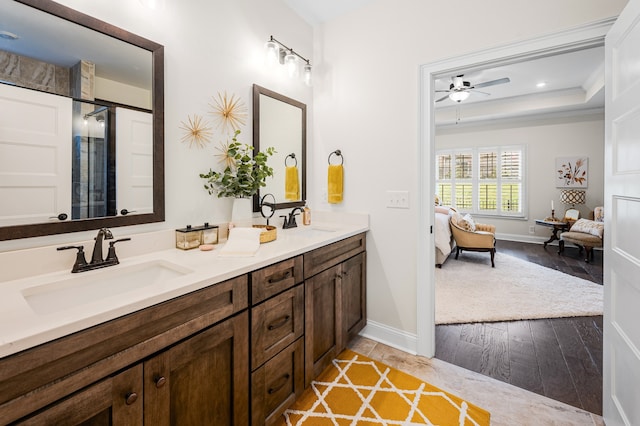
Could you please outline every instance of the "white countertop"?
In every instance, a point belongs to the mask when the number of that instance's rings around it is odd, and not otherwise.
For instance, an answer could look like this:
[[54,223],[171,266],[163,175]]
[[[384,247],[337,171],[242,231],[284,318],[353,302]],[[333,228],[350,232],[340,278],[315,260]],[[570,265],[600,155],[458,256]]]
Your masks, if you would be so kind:
[[[254,257],[223,257],[219,255],[220,244],[212,251],[166,249],[132,257],[120,256],[120,265],[74,274],[70,272],[71,266],[66,270],[32,276],[0,283],[0,358],[4,357],[35,346],[119,317],[223,281],[230,279],[368,230],[368,215],[363,214],[358,217],[334,222],[314,223],[310,226],[284,230],[279,228],[276,240],[262,245]],[[118,294],[110,295],[104,287],[99,289],[97,299],[78,305],[67,306],[63,309],[36,309],[26,301],[24,294],[37,293],[40,286],[47,285],[64,286],[66,281],[78,278],[95,278],[92,289],[105,273],[112,275],[119,269],[134,270],[136,266],[157,261],[179,266],[185,274],[158,283],[131,289],[119,290]]]

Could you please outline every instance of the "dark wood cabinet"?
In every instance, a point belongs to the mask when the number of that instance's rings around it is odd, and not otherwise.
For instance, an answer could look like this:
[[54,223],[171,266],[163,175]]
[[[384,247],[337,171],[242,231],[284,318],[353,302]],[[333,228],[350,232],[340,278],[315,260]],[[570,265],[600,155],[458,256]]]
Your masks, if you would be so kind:
[[36,414],[16,423],[23,426],[50,425],[64,425],[73,426],[77,425],[94,426],[125,425],[143,425],[143,394],[142,365],[138,364],[115,376],[107,378],[76,393],[67,398]]
[[301,394],[304,388],[304,341],[302,337],[304,332],[305,316],[303,275],[302,271],[303,259],[301,255],[253,272],[252,274],[251,341],[252,425],[270,425],[276,422],[285,409]]
[[341,311],[339,308],[341,304],[341,295],[340,266],[338,265],[321,272],[314,276],[305,280],[305,313],[306,317],[305,326],[305,388],[309,385],[312,379],[322,372],[342,349]]
[[346,347],[347,343],[351,340],[356,337],[366,324],[366,253],[364,252],[349,259],[342,263],[341,278],[342,325],[341,336],[343,340],[342,348]]
[[366,268],[365,235],[359,234],[240,276],[118,318],[7,357],[0,359],[0,424],[101,426],[108,425],[269,425],[276,423],[284,411],[364,326],[366,321]]
[[144,362],[144,424],[159,426],[166,425],[248,425],[249,400],[248,353],[248,313],[244,312],[237,316],[212,327],[184,341]]
[[312,251],[304,255],[305,283],[305,387],[330,364],[333,359],[345,348],[348,341],[358,333],[366,324],[366,268],[365,235],[361,234]]
[[[243,275],[64,337],[2,359],[0,363],[0,425],[18,421],[24,424],[113,425],[170,424],[172,415],[181,420],[183,412],[170,409],[174,406],[195,407],[201,393],[216,397],[215,406],[225,420],[214,424],[243,425],[248,423],[249,366],[248,313],[248,277]],[[170,416],[150,422],[145,418],[161,411]],[[174,424],[202,424],[188,419]],[[157,363],[163,364],[164,370],[156,370]],[[151,404],[154,408],[144,411],[146,404]],[[162,400],[169,404],[161,410]]]

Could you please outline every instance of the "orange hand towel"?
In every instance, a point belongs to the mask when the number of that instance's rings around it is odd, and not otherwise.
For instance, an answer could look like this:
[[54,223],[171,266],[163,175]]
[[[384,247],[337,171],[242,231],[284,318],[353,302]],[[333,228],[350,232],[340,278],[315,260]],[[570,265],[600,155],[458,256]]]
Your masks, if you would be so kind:
[[295,201],[300,200],[299,182],[298,171],[296,166],[287,166],[285,173],[285,199]]
[[342,202],[343,198],[343,165],[329,165],[328,172],[328,202],[332,204],[336,204]]

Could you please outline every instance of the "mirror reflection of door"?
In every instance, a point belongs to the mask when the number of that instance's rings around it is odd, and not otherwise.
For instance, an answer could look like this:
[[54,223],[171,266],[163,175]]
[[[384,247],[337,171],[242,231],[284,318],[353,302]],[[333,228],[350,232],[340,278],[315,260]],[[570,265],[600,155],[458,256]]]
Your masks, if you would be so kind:
[[118,107],[116,111],[116,155],[117,159],[116,194],[117,213],[121,214],[136,213],[153,213],[153,117],[151,113]]
[[21,88],[0,83],[0,175],[0,226],[30,223],[41,223],[58,220],[58,214],[70,215],[71,199],[71,120],[72,102],[69,98]]

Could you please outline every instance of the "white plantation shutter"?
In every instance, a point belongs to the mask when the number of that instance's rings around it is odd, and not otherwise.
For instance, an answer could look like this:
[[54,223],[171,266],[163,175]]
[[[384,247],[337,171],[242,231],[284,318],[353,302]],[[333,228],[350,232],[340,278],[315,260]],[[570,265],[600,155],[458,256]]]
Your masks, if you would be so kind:
[[440,151],[436,152],[436,193],[444,205],[452,205],[461,211],[480,214],[519,217],[524,216],[524,159],[525,150],[523,146],[512,146],[508,147],[485,147]]

